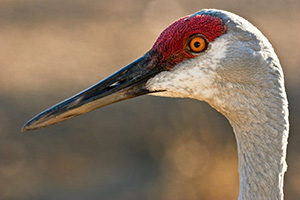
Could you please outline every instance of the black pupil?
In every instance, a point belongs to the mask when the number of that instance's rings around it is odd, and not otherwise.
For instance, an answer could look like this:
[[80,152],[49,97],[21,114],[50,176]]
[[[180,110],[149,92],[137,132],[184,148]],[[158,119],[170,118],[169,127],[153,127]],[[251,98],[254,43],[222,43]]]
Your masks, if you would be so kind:
[[194,43],[194,47],[199,48],[201,44],[200,43],[199,41],[198,41]]

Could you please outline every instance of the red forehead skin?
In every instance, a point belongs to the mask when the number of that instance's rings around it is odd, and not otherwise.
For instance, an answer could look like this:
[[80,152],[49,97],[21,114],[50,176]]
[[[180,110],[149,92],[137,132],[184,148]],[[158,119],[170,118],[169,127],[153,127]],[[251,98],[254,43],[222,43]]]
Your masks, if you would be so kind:
[[192,35],[197,34],[203,34],[209,42],[213,41],[218,37],[225,33],[226,29],[221,19],[220,18],[208,15],[195,15],[193,16],[187,16],[180,19],[176,21],[168,27],[162,32],[152,48],[152,50],[158,52],[161,57],[161,62],[167,62],[173,66],[181,62],[186,59],[195,57],[196,56],[185,51],[185,47],[187,38]]

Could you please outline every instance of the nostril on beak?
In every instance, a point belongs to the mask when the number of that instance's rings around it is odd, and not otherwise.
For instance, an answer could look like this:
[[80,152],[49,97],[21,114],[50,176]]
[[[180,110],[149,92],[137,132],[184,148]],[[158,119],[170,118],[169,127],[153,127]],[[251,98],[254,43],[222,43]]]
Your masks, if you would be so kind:
[[120,81],[117,81],[108,86],[109,89],[112,89],[120,85],[121,84]]

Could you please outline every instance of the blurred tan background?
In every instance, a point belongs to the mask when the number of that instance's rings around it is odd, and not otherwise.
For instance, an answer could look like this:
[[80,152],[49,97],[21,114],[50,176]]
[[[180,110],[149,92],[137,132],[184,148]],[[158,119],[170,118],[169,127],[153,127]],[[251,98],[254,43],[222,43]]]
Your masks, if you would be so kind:
[[290,105],[290,117],[291,127],[287,159],[289,167],[285,180],[285,199],[300,199],[300,89],[300,56],[299,52],[300,40],[300,0],[241,0],[184,0],[151,0],[96,1],[92,0],[0,0],[0,199],[41,200],[78,199],[132,200],[137,199],[150,200],[238,199],[238,173],[236,144],[233,132],[227,120],[205,103],[187,99],[173,99],[145,96],[111,105],[88,114],[45,129],[20,134],[20,127],[32,117],[52,105],[88,87],[142,55],[151,48],[160,32],[173,21],[203,8],[217,8],[231,11],[247,19],[254,24],[268,37],[279,57],[285,73],[286,84]]

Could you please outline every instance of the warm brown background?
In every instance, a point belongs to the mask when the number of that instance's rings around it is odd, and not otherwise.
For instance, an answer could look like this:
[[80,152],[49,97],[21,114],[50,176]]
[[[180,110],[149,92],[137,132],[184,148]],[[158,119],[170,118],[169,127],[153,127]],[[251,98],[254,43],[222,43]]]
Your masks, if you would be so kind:
[[244,17],[256,25],[269,38],[280,58],[285,74],[286,84],[290,105],[290,113],[291,127],[287,159],[289,166],[285,181],[285,199],[300,199],[300,108],[300,66],[299,41],[300,31],[300,0],[241,0],[184,0],[155,0],[151,1],[139,0],[107,1],[85,0],[0,0],[0,190],[0,199],[40,199],[53,200],[78,199],[132,200],[233,199],[238,197],[238,174],[236,144],[232,130],[226,119],[205,103],[187,99],[171,99],[146,96],[112,105],[88,114],[48,128],[23,134],[19,130],[26,121],[44,109],[86,88],[134,60],[150,49],[160,32],[174,20],[203,8],[218,8],[231,11]]

